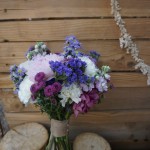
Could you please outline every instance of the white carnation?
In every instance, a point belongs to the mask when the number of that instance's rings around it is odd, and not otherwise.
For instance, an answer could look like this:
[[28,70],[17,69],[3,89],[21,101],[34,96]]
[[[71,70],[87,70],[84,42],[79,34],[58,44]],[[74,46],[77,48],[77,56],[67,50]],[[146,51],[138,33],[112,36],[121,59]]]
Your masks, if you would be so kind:
[[70,102],[74,101],[75,103],[79,103],[81,100],[80,95],[81,97],[82,92],[80,87],[75,84],[73,84],[69,86],[68,87],[64,86],[63,87],[60,94],[59,95],[58,94],[59,98],[62,98],[61,103],[64,108],[66,103],[67,101],[68,103],[68,99],[69,99],[73,100]]
[[87,64],[87,66],[85,70],[85,75],[92,77],[93,76],[98,72],[98,69],[93,61],[89,58],[85,56],[79,58]]
[[18,96],[21,102],[25,104],[27,104],[29,101],[31,97],[31,93],[30,88],[33,83],[34,82],[30,81],[28,77],[25,77],[23,81],[21,83],[19,87]]

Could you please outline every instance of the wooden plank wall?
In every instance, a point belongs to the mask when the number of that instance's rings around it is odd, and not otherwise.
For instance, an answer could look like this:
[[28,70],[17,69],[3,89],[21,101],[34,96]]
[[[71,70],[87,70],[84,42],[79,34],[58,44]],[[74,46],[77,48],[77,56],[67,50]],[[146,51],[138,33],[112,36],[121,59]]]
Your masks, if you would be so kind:
[[[112,70],[111,75],[115,88],[107,94],[104,101],[100,105],[96,105],[88,114],[79,116],[78,118],[72,117],[70,123],[70,138],[72,139],[80,133],[85,131],[98,133],[106,138],[110,143],[113,150],[141,150],[139,149],[146,150],[150,149],[150,87],[147,86],[146,82],[147,78],[134,68],[135,63],[130,56],[120,49],[118,40],[119,36],[119,30],[114,21],[110,13],[110,0],[27,0],[0,0],[0,99],[5,106],[6,116],[11,127],[15,126],[19,124],[32,121],[36,121],[48,126],[49,122],[46,116],[41,115],[38,109],[31,105],[27,107],[20,103],[17,97],[12,92],[13,86],[9,78],[9,66],[13,64],[18,64],[25,60],[24,54],[30,45],[34,44],[35,41],[43,41],[55,52],[62,50],[64,39],[65,36],[73,34],[79,38],[83,44],[85,52],[89,50],[94,49],[101,53],[101,58],[99,62],[99,66],[103,64],[111,65],[110,66]],[[143,58],[150,66],[150,18],[150,0],[119,0],[122,9],[121,13],[124,18],[128,30],[131,34],[136,42],[140,50],[140,57]]]

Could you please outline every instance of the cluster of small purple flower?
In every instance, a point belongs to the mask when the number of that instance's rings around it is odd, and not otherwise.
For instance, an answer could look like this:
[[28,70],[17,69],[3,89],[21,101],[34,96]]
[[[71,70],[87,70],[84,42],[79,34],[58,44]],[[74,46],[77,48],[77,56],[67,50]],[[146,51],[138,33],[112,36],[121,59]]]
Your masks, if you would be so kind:
[[15,65],[13,65],[12,67],[11,65],[10,71],[11,79],[14,83],[15,84],[15,88],[14,93],[17,94],[19,89],[19,86],[23,80],[26,75],[26,70],[23,68],[21,68]]
[[40,72],[36,74],[35,79],[36,83],[32,84],[31,88],[30,89],[30,90],[32,94],[32,98],[36,99],[37,93],[42,89],[44,89],[44,93],[46,97],[50,97],[56,95],[54,94],[58,94],[58,91],[59,93],[62,87],[60,83],[58,82],[53,81],[55,82],[48,82],[46,81],[46,77],[44,72]]
[[77,40],[75,36],[69,36],[67,37],[66,38],[66,44],[67,44],[64,48],[65,54],[64,52],[64,57],[76,57],[81,56],[84,54],[78,51],[75,50],[82,48],[81,47],[81,43]]
[[65,82],[70,85],[70,84],[75,83],[85,83],[90,80],[91,80],[91,77],[88,76],[84,74],[85,69],[86,67],[86,63],[80,59],[78,58],[72,58],[65,62],[51,61],[49,62],[50,66],[54,73],[56,73],[56,78],[62,79],[63,77],[64,82]]

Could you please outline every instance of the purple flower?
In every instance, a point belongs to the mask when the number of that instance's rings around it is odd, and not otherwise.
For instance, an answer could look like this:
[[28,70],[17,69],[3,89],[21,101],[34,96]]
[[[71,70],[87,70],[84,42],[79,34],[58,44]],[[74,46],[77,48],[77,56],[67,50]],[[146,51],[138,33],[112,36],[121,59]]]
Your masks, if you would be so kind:
[[67,36],[66,39],[66,44],[67,44],[71,47],[75,49],[77,49],[81,48],[81,44],[74,35],[69,35],[71,36]]
[[57,105],[57,101],[53,96],[50,100],[53,105]]
[[98,102],[100,95],[99,97],[99,93],[97,89],[92,89],[92,91],[88,92],[84,92],[81,96],[81,101],[77,104],[78,103],[74,103],[73,108],[74,113],[76,117],[77,117],[79,113],[85,113],[97,102]]
[[59,82],[55,82],[52,86],[52,90],[54,94],[55,92],[55,94],[59,92],[60,92],[60,91],[62,88],[61,84]]
[[31,95],[32,101],[35,101],[36,98],[35,95]]
[[51,85],[47,85],[49,86],[45,87],[44,92],[45,96],[49,97],[52,96],[53,96],[52,86]]
[[51,85],[55,82],[55,78],[53,78],[47,81],[46,82],[46,86]]
[[90,51],[90,56],[93,58],[94,62],[97,62],[100,56],[100,54],[93,50]]
[[38,87],[37,84],[33,84],[30,88],[31,93],[34,94],[40,89]]
[[31,46],[27,51],[25,55],[26,57],[29,52],[34,50],[36,48],[33,46]]
[[41,81],[36,84],[38,90],[43,89],[41,88],[45,87],[46,83],[43,81]]
[[43,80],[45,77],[45,73],[44,72],[40,72],[36,74],[35,77],[35,81],[39,82]]

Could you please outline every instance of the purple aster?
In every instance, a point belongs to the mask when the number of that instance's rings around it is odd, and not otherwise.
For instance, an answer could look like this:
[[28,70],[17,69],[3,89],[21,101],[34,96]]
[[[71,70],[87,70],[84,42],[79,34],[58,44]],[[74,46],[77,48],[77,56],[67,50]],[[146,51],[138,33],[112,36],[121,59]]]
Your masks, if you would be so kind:
[[12,65],[11,67],[10,65],[10,73],[13,73],[11,72],[16,71],[17,67],[16,65]]
[[53,96],[52,87],[51,85],[47,85],[49,86],[45,87],[44,92],[45,96],[49,97],[52,96]]
[[36,84],[38,89],[40,90],[41,89],[45,87],[46,83],[43,81],[41,81]]
[[52,86],[52,89],[53,93],[57,93],[60,92],[60,91],[62,88],[61,84],[59,82],[55,82]]
[[44,72],[40,72],[36,74],[35,77],[35,81],[39,82],[43,80],[44,80],[45,76],[45,73]]
[[40,89],[38,87],[37,84],[33,84],[30,88],[31,93],[34,94]]
[[16,73],[18,76],[25,76],[26,70],[26,69],[18,67],[17,66]]

